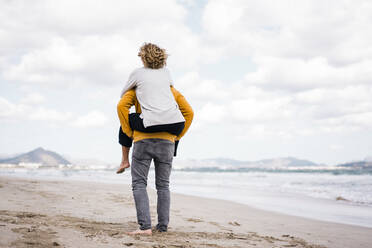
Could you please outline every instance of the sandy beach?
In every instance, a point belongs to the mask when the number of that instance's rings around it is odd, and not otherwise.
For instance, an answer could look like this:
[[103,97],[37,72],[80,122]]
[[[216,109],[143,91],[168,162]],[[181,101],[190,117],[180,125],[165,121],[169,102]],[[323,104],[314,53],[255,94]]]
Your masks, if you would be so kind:
[[[172,194],[171,213],[171,219],[168,233],[155,233],[150,237],[134,237],[124,234],[137,228],[135,210],[130,185],[85,182],[56,180],[52,181],[42,180],[34,180],[0,176],[0,247],[151,247],[155,248],[176,247],[325,247],[370,247],[372,243],[372,229],[349,225],[331,223],[284,215],[255,209],[248,206],[227,201]],[[149,189],[151,212],[154,226],[156,223],[156,194],[153,190]]]

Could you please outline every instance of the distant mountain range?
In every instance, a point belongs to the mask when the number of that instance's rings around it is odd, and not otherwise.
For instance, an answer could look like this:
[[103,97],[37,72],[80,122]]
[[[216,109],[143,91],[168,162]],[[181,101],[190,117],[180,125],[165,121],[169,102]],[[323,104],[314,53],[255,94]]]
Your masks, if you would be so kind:
[[55,152],[46,150],[41,147],[26,153],[18,155],[14,157],[4,159],[0,159],[0,163],[5,164],[23,164],[21,163],[30,164],[40,164],[43,166],[58,166],[62,164],[64,165],[71,164],[71,163],[60,155]]
[[[305,170],[330,169],[372,169],[372,161],[369,156],[364,160],[340,164],[332,166],[321,164],[317,164],[311,161],[290,157],[283,157],[281,158],[277,158],[254,161],[243,161],[225,158],[197,159],[181,159],[175,158],[173,165],[174,169],[186,170],[209,171],[221,170],[222,171],[231,170],[236,171],[241,171],[253,169],[264,169],[262,170],[282,169],[291,170],[296,169]],[[39,165],[35,167],[57,167],[63,165],[79,169],[106,169],[117,166],[115,165],[110,165],[101,161],[95,160],[68,160],[62,156],[55,152],[44,149],[40,147],[27,153],[15,155],[13,157],[0,159],[0,164],[9,164],[25,166],[32,164]]]
[[204,159],[198,160],[194,159],[182,160],[175,160],[174,164],[174,168],[179,169],[198,169],[205,168],[227,170],[235,170],[241,168],[258,168],[267,169],[299,167],[306,167],[321,166],[311,161],[307,160],[298,159],[293,157],[285,157],[281,158],[267,159],[255,161],[241,161],[232,159],[222,158]]
[[361,168],[359,169],[368,168],[372,168],[372,161],[357,161],[355,162],[351,162],[337,165],[340,167],[351,168]]
[[342,169],[346,170],[355,169],[363,169],[372,170],[372,161],[363,160],[335,165],[318,164],[308,160],[305,160],[292,157],[281,157],[283,158],[266,159],[255,161],[241,161],[232,159],[222,158],[205,159],[199,160],[194,159],[182,160],[175,160],[173,164],[175,169],[195,171],[247,171],[252,169],[267,170],[338,170]]

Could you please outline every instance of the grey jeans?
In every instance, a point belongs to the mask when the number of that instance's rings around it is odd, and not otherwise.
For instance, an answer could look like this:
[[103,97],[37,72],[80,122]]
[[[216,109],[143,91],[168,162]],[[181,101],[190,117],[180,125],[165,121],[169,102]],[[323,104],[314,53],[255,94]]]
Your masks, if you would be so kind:
[[155,166],[155,181],[157,193],[157,205],[158,223],[157,228],[161,231],[167,231],[169,220],[170,199],[169,182],[174,151],[174,143],[170,141],[161,139],[145,139],[135,142],[134,145],[132,155],[132,163],[131,167],[132,185],[133,194],[137,213],[137,220],[141,230],[146,230],[151,228],[151,220],[148,195],[146,191],[148,174],[151,162],[153,159]]

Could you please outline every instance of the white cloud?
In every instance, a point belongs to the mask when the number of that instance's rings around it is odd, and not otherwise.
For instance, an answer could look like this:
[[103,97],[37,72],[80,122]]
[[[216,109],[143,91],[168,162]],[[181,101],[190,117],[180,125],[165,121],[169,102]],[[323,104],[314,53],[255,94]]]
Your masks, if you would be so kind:
[[203,106],[207,103],[224,106],[233,123],[239,123],[249,134],[256,133],[287,137],[295,135],[313,135],[317,133],[351,132],[370,129],[370,115],[372,111],[372,40],[372,30],[367,27],[367,23],[372,22],[372,2],[363,0],[355,2],[345,1],[329,1],[325,4],[318,1],[309,1],[305,2],[285,0],[279,2],[274,0],[254,1],[237,1],[229,2],[217,0],[209,1],[204,9],[202,23],[204,29],[203,38],[215,52],[215,58],[239,56],[250,58],[257,67],[249,72],[239,82],[213,82],[214,87],[207,88],[211,95],[204,93],[202,85],[203,80],[196,74],[184,78],[186,82],[198,81],[185,90]]
[[21,120],[41,121],[58,122],[62,122],[70,120],[73,116],[71,112],[63,112],[41,106],[31,104],[17,103],[11,103],[6,99],[0,96],[0,120],[7,121],[12,120],[16,120],[23,121]]
[[38,107],[33,109],[31,108],[28,114],[28,119],[32,120],[43,121],[62,122],[70,120],[73,116],[74,115],[70,112],[62,112],[51,109],[49,109],[42,107]]
[[73,116],[71,112],[63,112],[41,106],[32,104],[18,103],[12,103],[6,99],[0,96],[0,119],[4,121],[14,120],[18,120],[20,121],[24,120],[39,121],[62,122],[70,120]]
[[309,114],[315,118],[327,118],[367,112],[372,112],[372,86],[366,85],[351,85],[346,87],[338,89],[326,88],[319,88],[301,92],[295,95],[294,103],[299,104],[308,109]]
[[51,43],[41,49],[32,51],[23,55],[20,62],[16,64],[11,64],[3,73],[4,78],[8,80],[43,84],[49,87],[55,85],[65,86],[98,83],[114,84],[124,79],[124,72],[129,71],[130,63],[136,64],[133,60],[125,59],[122,50],[131,47],[133,52],[137,49],[128,44],[126,40],[119,37],[97,38],[99,37],[86,37],[81,39],[77,42],[70,41],[60,37],[56,37],[51,40]]
[[345,147],[343,145],[339,144],[332,144],[331,146],[330,144],[330,149],[333,150],[338,151],[336,150],[341,150]]
[[194,100],[203,100],[205,101],[212,100],[216,101],[227,100],[230,94],[226,88],[221,81],[215,80],[204,79],[200,76],[198,72],[194,71],[187,73],[176,79],[175,86],[178,89],[182,91],[182,93],[188,96]]
[[171,0],[164,0],[161,4],[151,1],[140,0],[135,2],[127,1],[108,0],[104,2],[97,0],[85,0],[56,2],[56,3],[44,0],[36,0],[31,3],[24,1],[12,1],[2,4],[3,21],[2,25],[6,27],[12,27],[18,31],[24,31],[31,34],[34,30],[63,35],[97,34],[111,32],[119,32],[148,25],[151,23],[155,25],[164,25],[165,21],[174,22],[180,22],[185,18],[186,12],[182,6]]
[[249,84],[257,84],[263,87],[278,89],[291,90],[300,91],[320,87],[342,87],[346,85],[365,84],[371,84],[372,72],[369,68],[372,68],[372,60],[365,60],[341,67],[333,66],[329,64],[325,58],[318,57],[307,60],[302,59],[284,58],[262,57],[254,59],[258,66],[258,70],[253,72],[247,73],[245,78]]
[[195,7],[197,4],[197,0],[177,0],[184,5],[188,6],[189,7]]
[[342,64],[352,63],[372,56],[371,45],[370,41],[372,32],[367,26],[372,20],[371,12],[372,4],[369,0],[351,1],[330,1],[326,3],[319,1],[297,1],[285,0],[279,1],[273,0],[251,1],[240,0],[227,3],[222,0],[209,1],[204,11],[203,20],[203,27],[210,37],[215,39],[219,46],[225,47],[224,51],[228,53],[254,55],[263,55],[307,58],[322,56],[326,57],[331,63]]
[[203,106],[197,113],[195,116],[195,121],[200,121],[204,123],[223,123],[225,117],[228,112],[228,110],[226,106],[215,104],[209,102]]
[[77,121],[72,122],[72,126],[84,128],[87,127],[99,127],[103,126],[107,122],[107,118],[106,117],[102,112],[98,111],[92,111],[87,114],[79,117],[75,120]]
[[365,96],[371,93],[372,69],[372,30],[367,27],[367,23],[372,21],[371,11],[372,5],[371,1],[329,1],[325,4],[315,1],[302,2],[285,0],[279,2],[274,0],[254,1],[237,1],[229,2],[218,0],[208,2],[203,15],[204,36],[210,41],[210,45],[221,57],[242,56],[249,56],[256,66],[255,70],[247,73],[241,83],[221,90],[228,91],[237,106],[243,106],[239,112],[244,112],[243,116],[245,120],[259,121],[265,117],[278,120],[286,116],[290,119],[303,118],[310,120],[331,117],[341,117],[348,114],[372,111],[370,97]]
[[372,86],[366,85],[357,85],[341,88],[320,88],[297,92],[290,92],[272,91],[269,89],[264,89],[258,90],[254,88],[250,93],[252,87],[239,87],[240,95],[226,105],[228,110],[232,115],[234,122],[243,124],[245,121],[251,125],[264,125],[267,131],[273,129],[279,132],[278,127],[285,132],[295,134],[308,136],[316,133],[330,133],[341,132],[348,133],[360,130],[366,130],[371,129],[372,99]]
[[45,102],[45,97],[39,93],[34,92],[29,94],[23,98],[22,98],[20,102],[23,104],[39,104]]
[[252,124],[248,125],[243,128],[235,128],[234,131],[235,132],[234,139],[241,141],[252,140],[264,140],[269,141],[275,139],[280,139],[281,141],[285,140],[289,140],[293,139],[296,135],[300,135],[297,130],[293,130],[293,125],[287,125],[289,124],[284,125],[280,124],[278,122],[274,125],[270,125],[270,123],[264,123]]
[[266,121],[272,121],[284,119],[288,119],[292,118],[294,113],[290,111],[293,108],[290,103],[291,99],[290,97],[278,97],[268,100],[256,98],[250,98],[239,100],[232,100],[230,106],[231,112],[233,117],[238,121],[251,121],[255,122]]
[[25,112],[26,108],[26,107],[27,106],[14,104],[10,102],[6,99],[2,97],[0,97],[0,118],[3,119],[10,119],[21,114]]
[[184,75],[176,80],[176,86],[187,98],[195,110],[195,122],[200,128],[210,123],[228,125],[234,124],[238,128],[258,133],[267,132],[267,135],[289,137],[294,135],[307,136],[319,133],[352,132],[369,128],[369,115],[372,111],[372,86],[367,84],[353,84],[349,82],[342,85],[322,85],[306,88],[291,91],[268,87],[258,84],[253,84],[249,78],[232,84],[214,80],[210,85],[208,80],[203,79],[196,71]]
[[138,48],[144,42],[154,42],[165,48],[170,54],[168,64],[175,68],[193,68],[203,58],[200,39],[184,24],[187,12],[185,7],[175,1],[167,0],[160,3],[145,1],[107,1],[103,4],[99,1],[66,1],[55,3],[39,0],[34,2],[24,1],[17,1],[4,3],[0,20],[0,45],[3,58],[0,64],[0,75],[6,80],[27,83],[37,83],[49,87],[57,85],[82,87],[87,84],[116,85],[126,80],[131,70],[142,65],[137,55]]
[[356,131],[364,129],[371,129],[372,125],[372,111],[369,112],[359,113],[343,115],[344,116],[331,117],[323,119],[318,120],[316,121],[320,126],[321,130],[327,132],[340,132],[340,133],[344,132]]
[[41,121],[53,124],[69,125],[73,127],[83,128],[88,127],[100,127],[106,124],[108,120],[106,116],[101,112],[97,110],[93,110],[88,113],[84,115],[67,111],[60,111],[42,106],[33,104],[16,103],[12,103],[6,99],[0,96],[0,121]]

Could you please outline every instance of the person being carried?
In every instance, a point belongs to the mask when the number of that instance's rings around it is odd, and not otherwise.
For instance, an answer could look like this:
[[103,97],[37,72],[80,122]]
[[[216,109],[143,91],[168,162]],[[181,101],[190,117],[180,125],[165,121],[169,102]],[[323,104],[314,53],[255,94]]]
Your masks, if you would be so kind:
[[[165,50],[152,43],[145,43],[140,48],[138,55],[141,59],[144,66],[133,71],[130,75],[127,83],[121,93],[121,97],[130,90],[134,89],[141,109],[141,113],[135,113],[129,114],[129,123],[131,129],[145,133],[167,132],[173,135],[179,136],[185,127],[185,120],[173,95],[171,89],[173,85],[169,70],[165,67],[168,55]],[[122,160],[117,173],[123,173],[125,169],[130,167],[128,156],[132,141],[131,137],[125,137],[121,126],[119,130],[119,142],[122,146]],[[174,157],[176,155],[178,140],[176,140],[175,144]]]

